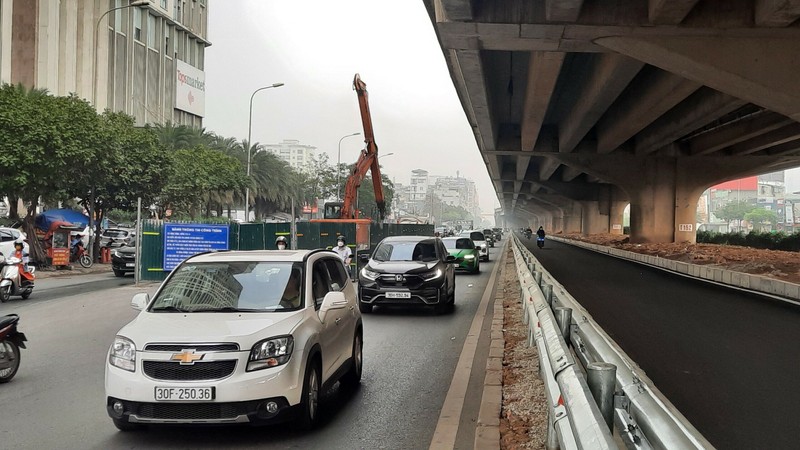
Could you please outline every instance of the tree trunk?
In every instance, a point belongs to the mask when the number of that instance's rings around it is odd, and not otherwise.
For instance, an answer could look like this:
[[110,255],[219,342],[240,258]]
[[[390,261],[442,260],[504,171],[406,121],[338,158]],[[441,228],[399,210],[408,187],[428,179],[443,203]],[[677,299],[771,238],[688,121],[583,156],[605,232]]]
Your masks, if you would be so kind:
[[16,221],[20,219],[19,214],[19,197],[16,195],[8,195],[9,218]]
[[35,196],[27,210],[27,213],[24,219],[23,228],[28,238],[27,239],[29,247],[29,258],[36,266],[44,266],[49,265],[47,257],[47,253],[39,239],[37,237],[34,221],[38,204],[38,196]]

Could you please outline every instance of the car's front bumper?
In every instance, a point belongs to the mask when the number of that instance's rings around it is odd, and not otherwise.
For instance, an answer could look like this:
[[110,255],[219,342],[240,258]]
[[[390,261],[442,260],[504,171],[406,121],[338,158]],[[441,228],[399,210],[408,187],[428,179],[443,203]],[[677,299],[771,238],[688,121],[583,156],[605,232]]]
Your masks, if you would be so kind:
[[135,257],[131,258],[121,258],[116,256],[112,254],[112,260],[111,258],[112,265],[112,269],[116,271],[127,272],[133,272],[135,269]]
[[456,269],[471,271],[475,271],[479,267],[479,263],[480,257],[475,257],[471,259],[466,259],[458,258],[456,261],[457,264]]
[[[163,352],[137,352],[136,372],[131,372],[106,364],[105,388],[108,414],[112,418],[133,423],[158,424],[195,424],[268,423],[288,419],[292,407],[300,403],[302,395],[302,357],[293,357],[285,365],[251,372],[245,372],[249,352],[238,352],[224,356],[228,361],[236,357],[236,364],[233,373],[221,379],[196,381],[157,380],[145,374],[143,370],[144,361],[164,361]],[[215,395],[213,401],[199,402],[171,401],[155,401],[155,387],[213,387]],[[277,410],[270,414],[266,408],[268,401],[277,404]],[[113,404],[117,401],[121,402],[123,409],[121,413],[114,411]]]
[[[443,278],[434,283],[426,283],[418,287],[396,286],[380,286],[377,282],[364,278],[362,275],[359,279],[359,300],[363,303],[375,305],[435,305],[446,301],[447,298],[446,285]],[[386,294],[392,292],[410,292],[410,298],[387,298]]]

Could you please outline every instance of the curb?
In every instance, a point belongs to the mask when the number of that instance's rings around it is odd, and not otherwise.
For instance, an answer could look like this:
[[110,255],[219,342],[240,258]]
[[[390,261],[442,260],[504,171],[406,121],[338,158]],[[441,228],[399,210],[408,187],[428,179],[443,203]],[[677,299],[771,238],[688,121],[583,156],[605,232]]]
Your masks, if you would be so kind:
[[[485,373],[481,403],[475,432],[474,449],[481,450],[495,450],[500,448],[500,422],[502,403],[502,365],[505,347],[505,341],[503,333],[504,313],[503,302],[505,294],[503,290],[495,293],[491,330],[491,338]],[[496,262],[500,265],[498,273],[498,280],[503,274],[504,266],[507,256],[504,251],[503,257]]]
[[775,296],[797,304],[800,299],[800,284],[791,283],[759,275],[754,275],[706,265],[700,265],[672,260],[656,256],[643,254],[601,245],[588,243],[581,241],[553,236],[552,239],[566,244],[580,247],[608,255],[673,272],[677,274],[754,292]]

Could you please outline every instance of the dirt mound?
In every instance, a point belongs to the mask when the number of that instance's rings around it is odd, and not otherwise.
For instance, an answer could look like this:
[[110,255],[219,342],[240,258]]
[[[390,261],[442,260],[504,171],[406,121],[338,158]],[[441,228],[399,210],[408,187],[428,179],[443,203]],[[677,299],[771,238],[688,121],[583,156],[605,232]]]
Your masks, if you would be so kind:
[[657,256],[662,258],[702,265],[710,265],[740,272],[765,276],[793,283],[800,283],[800,254],[793,252],[757,249],[737,246],[709,244],[675,243],[631,244],[628,236],[607,234],[584,235],[574,234],[566,234],[559,237],[587,242],[621,249],[633,252]]

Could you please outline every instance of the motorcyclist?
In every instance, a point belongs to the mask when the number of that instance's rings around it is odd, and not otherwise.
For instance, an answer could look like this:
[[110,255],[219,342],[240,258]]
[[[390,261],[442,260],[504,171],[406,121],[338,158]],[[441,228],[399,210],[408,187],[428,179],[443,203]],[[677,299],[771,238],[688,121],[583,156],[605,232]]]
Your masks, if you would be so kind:
[[83,245],[82,239],[82,235],[78,234],[74,234],[70,242],[70,253],[73,257],[77,254],[79,250]]
[[540,239],[544,239],[545,237],[545,232],[542,226],[540,226],[536,233],[537,235]]
[[524,234],[526,235],[529,239],[532,234],[532,229],[529,227],[528,227],[524,230]]
[[35,277],[28,270],[29,257],[28,253],[24,249],[24,243],[21,238],[14,241],[14,249],[13,256],[20,259],[23,262],[19,265],[20,271],[20,276],[27,281],[32,281]]
[[285,236],[280,236],[276,238],[275,244],[278,250],[284,250],[288,248],[288,242]]

